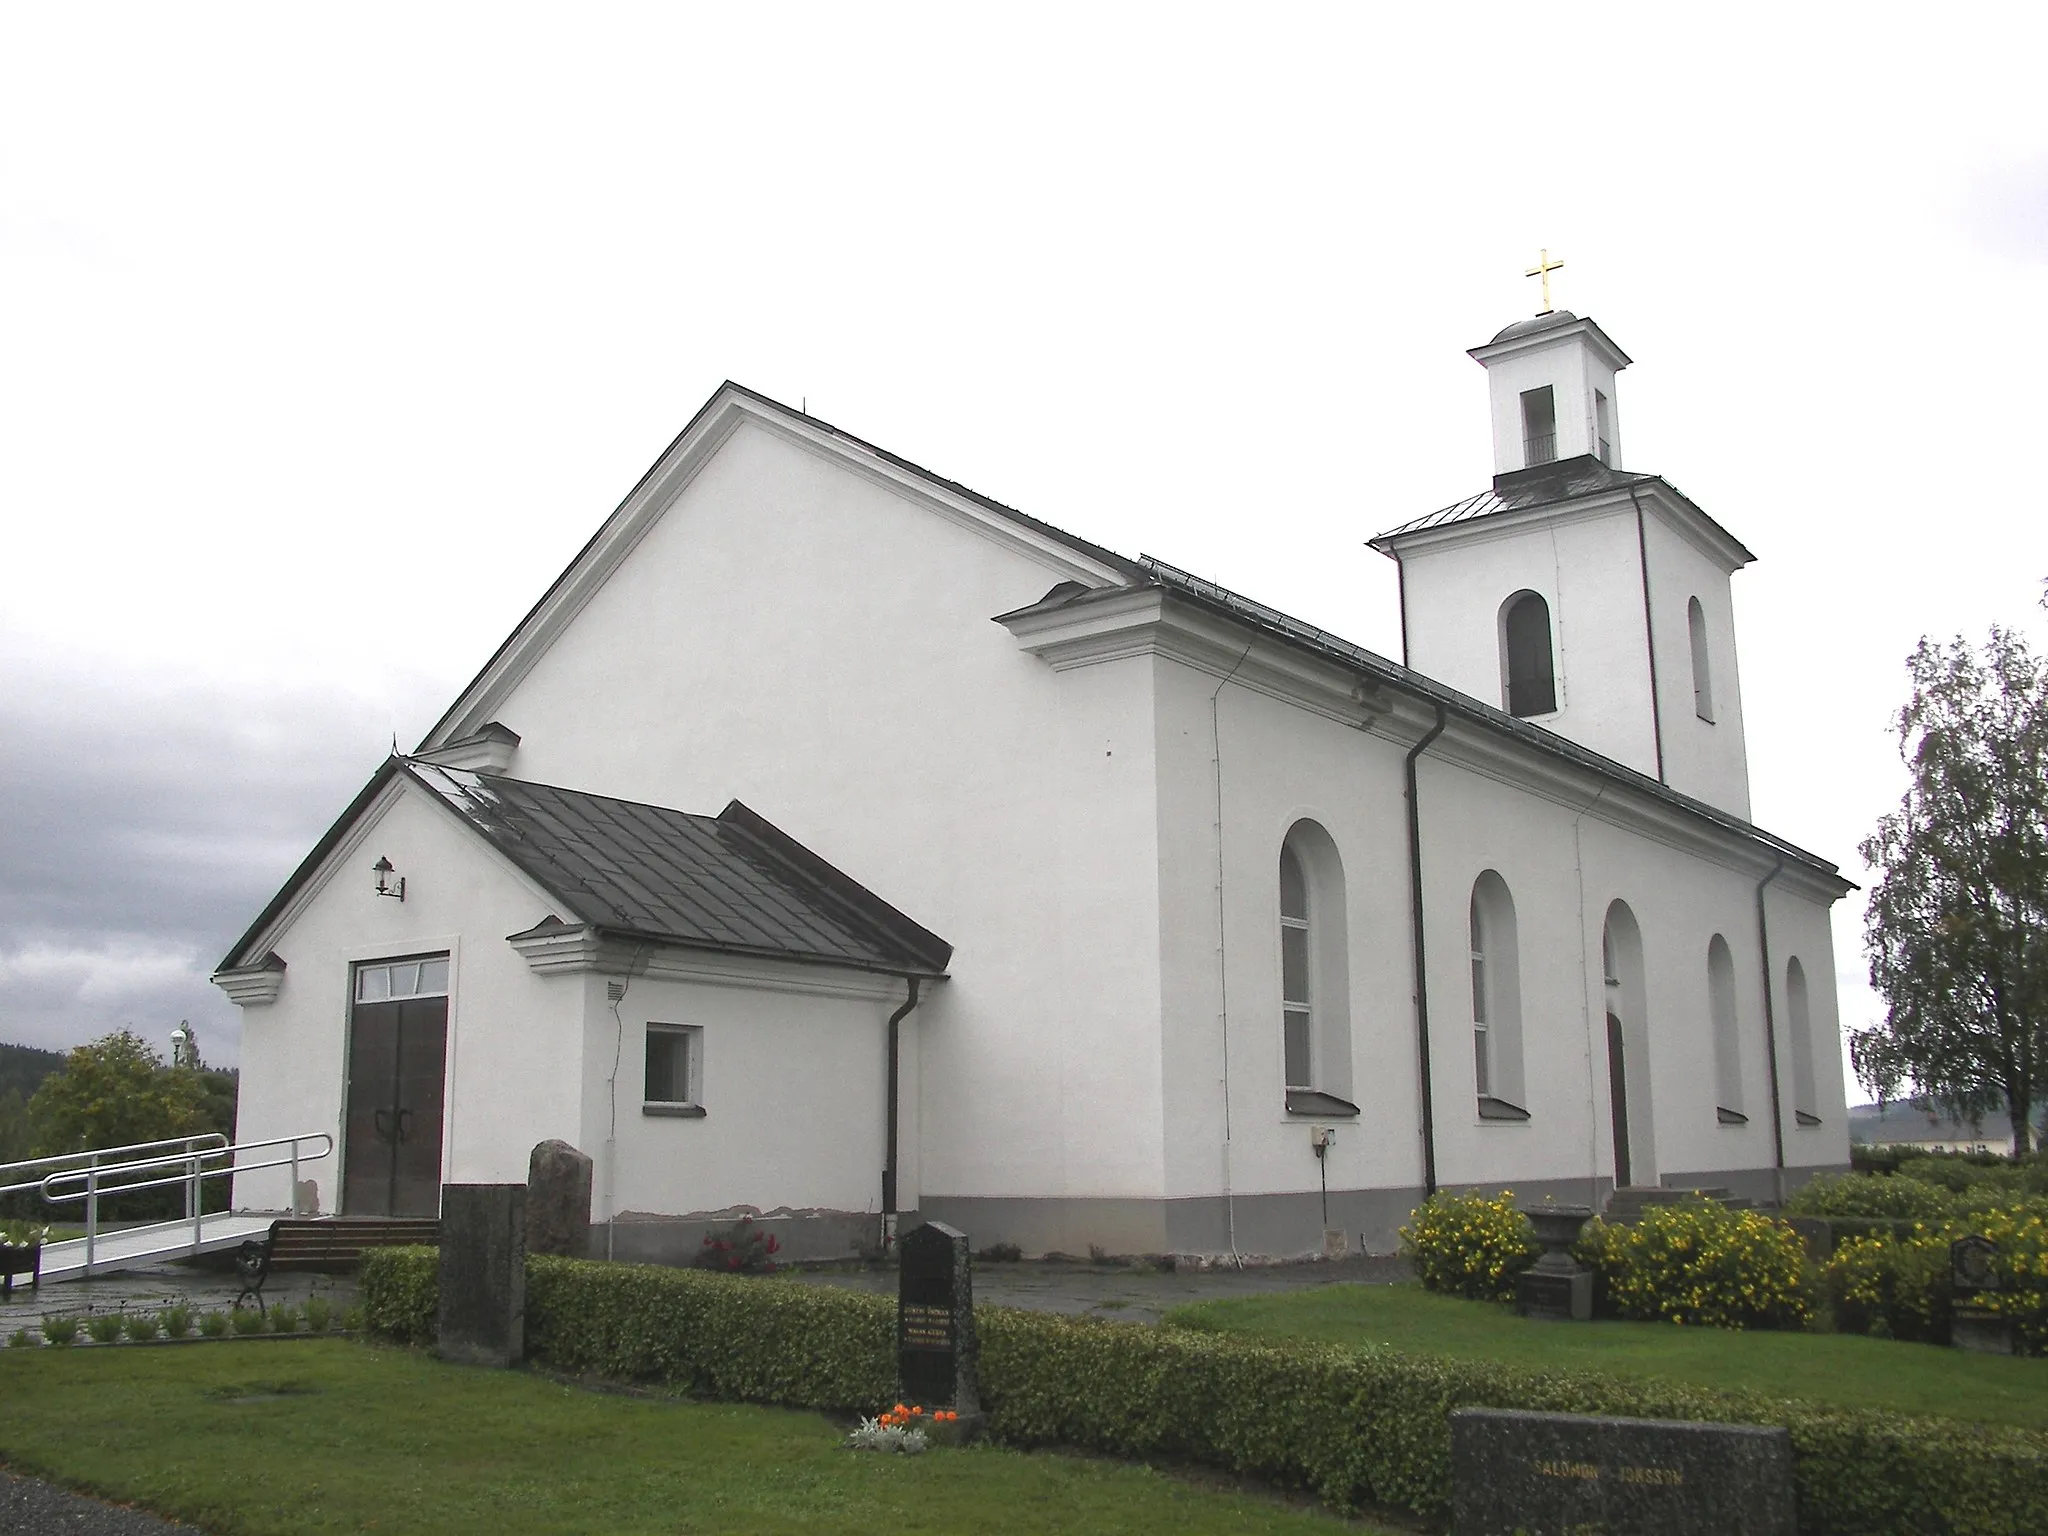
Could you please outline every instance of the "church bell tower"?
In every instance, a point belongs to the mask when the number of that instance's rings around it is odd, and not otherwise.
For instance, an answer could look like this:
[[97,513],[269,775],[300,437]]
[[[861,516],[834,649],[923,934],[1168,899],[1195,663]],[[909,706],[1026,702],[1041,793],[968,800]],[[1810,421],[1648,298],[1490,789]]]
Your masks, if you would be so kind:
[[1732,535],[1662,476],[1623,470],[1615,379],[1632,361],[1593,320],[1548,306],[1548,252],[1529,275],[1543,278],[1545,310],[1505,328],[1469,354],[1486,369],[1495,472],[1488,490],[1378,535],[1370,543],[1400,566],[1404,660],[1412,668],[1539,727],[1557,733],[1728,813],[1748,819],[1749,793],[1729,578],[1755,557]]

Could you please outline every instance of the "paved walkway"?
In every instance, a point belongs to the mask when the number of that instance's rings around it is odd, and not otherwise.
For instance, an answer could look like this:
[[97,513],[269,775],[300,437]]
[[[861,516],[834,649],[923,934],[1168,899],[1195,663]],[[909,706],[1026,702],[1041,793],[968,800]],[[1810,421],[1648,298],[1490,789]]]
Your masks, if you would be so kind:
[[[19,1276],[11,1297],[0,1298],[0,1347],[19,1327],[37,1331],[44,1316],[84,1316],[101,1312],[158,1311],[181,1302],[200,1312],[229,1309],[241,1287],[233,1269],[197,1269],[163,1260],[91,1279],[45,1283],[37,1293]],[[315,1292],[327,1298],[337,1314],[356,1302],[355,1276],[281,1272],[272,1276],[263,1289],[266,1303],[288,1301],[299,1307]]]
[[[1339,1283],[1385,1284],[1413,1278],[1408,1264],[1398,1257],[1354,1257],[1335,1261],[1164,1271],[1078,1263],[977,1263],[974,1291],[978,1302],[1074,1315],[1156,1323],[1168,1309],[1190,1302],[1289,1291]],[[159,1310],[181,1302],[200,1312],[230,1308],[240,1288],[232,1269],[202,1269],[165,1261],[83,1280],[46,1284],[38,1294],[18,1283],[11,1298],[0,1301],[0,1347],[17,1328],[38,1329],[43,1316]],[[265,1299],[301,1305],[315,1292],[327,1298],[338,1314],[356,1302],[355,1276],[280,1272],[265,1285]],[[792,1281],[894,1295],[898,1281],[893,1267],[791,1271]]]
[[76,1494],[40,1480],[0,1471],[0,1530],[15,1536],[202,1536],[194,1527],[170,1522],[144,1511]]
[[[1162,1271],[1083,1264],[1031,1262],[1003,1263],[977,1262],[973,1273],[976,1303],[1141,1322],[1157,1322],[1167,1310],[1189,1302],[1290,1291],[1338,1283],[1386,1284],[1413,1278],[1408,1262],[1397,1257],[1354,1257],[1341,1260],[1247,1267],[1243,1269],[1212,1268]],[[794,1280],[894,1295],[898,1282],[894,1268],[793,1271]]]

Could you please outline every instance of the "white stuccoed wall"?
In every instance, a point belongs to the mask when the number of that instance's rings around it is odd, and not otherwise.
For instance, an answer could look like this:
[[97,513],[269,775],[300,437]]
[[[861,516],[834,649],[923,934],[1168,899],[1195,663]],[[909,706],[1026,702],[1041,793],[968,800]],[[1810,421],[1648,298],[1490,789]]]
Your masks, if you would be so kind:
[[1421,543],[1402,557],[1408,665],[1494,707],[1505,708],[1500,612],[1507,599],[1524,588],[1541,594],[1550,606],[1559,709],[1535,722],[1654,778],[1657,772],[1635,511],[1625,497],[1531,526],[1509,514],[1489,528],[1456,526],[1457,537]]
[[[835,997],[762,986],[728,986],[644,976],[630,978],[615,1017],[605,984],[622,978],[580,973],[555,983],[576,992],[583,1004],[581,1145],[594,1157],[593,1216],[600,1221],[615,1212],[685,1216],[747,1206],[879,1212],[885,1136],[886,1018],[901,999],[894,979],[877,978],[870,990],[892,999]],[[698,1026],[703,1030],[702,1119],[643,1115],[645,1034],[649,1022]],[[902,1139],[914,1147],[918,1128],[914,1096],[903,1105]]]
[[[1593,785],[1565,803],[1503,780],[1463,749],[1472,728],[1458,726],[1422,757],[1420,772],[1438,1178],[1449,1185],[1612,1180],[1600,942],[1609,903],[1626,900],[1642,929],[1648,1002],[1630,1049],[1632,1170],[1638,1183],[1731,1170],[1769,1170],[1772,1151],[1755,891],[1768,866],[1753,854],[1690,850],[1610,820]],[[1217,677],[1161,661],[1161,801],[1168,1194],[1255,1196],[1317,1189],[1307,1121],[1282,1110],[1276,862],[1287,828],[1307,816],[1328,830],[1344,860],[1349,908],[1353,1098],[1365,1112],[1339,1126],[1328,1169],[1331,1189],[1414,1188],[1423,1182],[1401,769],[1407,742],[1361,731],[1234,684],[1221,692],[1225,907],[1229,914],[1230,1134],[1226,1159],[1216,933],[1215,763],[1209,712]],[[1488,867],[1503,875],[1518,909],[1525,1123],[1481,1121],[1476,1109],[1467,928],[1472,882]],[[1716,1114],[1705,951],[1715,932],[1727,938],[1737,969],[1738,1023],[1749,1126],[1722,1127]],[[1830,971],[1822,971],[1829,917],[1824,897],[1775,893],[1773,955],[1780,988],[1791,943],[1808,964],[1820,1057],[1835,1037]],[[1793,1136],[1789,1065],[1784,1069],[1788,1163],[1841,1166],[1848,1154],[1838,1070],[1817,1061],[1827,1124]]]
[[929,510],[768,428],[749,422],[728,439],[555,645],[490,713],[524,737],[511,771],[525,778],[710,813],[734,796],[957,947],[949,980],[929,988],[916,1017],[922,1077],[923,1193],[1050,1196],[1157,1193],[1162,1142],[1150,669],[1131,663],[1055,675],[990,618],[1034,601],[1076,571]]
[[1550,340],[1488,364],[1489,406],[1497,474],[1527,468],[1520,393],[1546,386],[1552,387],[1557,431],[1556,460],[1597,453],[1595,391],[1604,393],[1610,403],[1609,465],[1621,465],[1616,371],[1594,355],[1594,350],[1575,336]]
[[1316,1120],[1338,1127],[1327,1170],[1333,1190],[1414,1185],[1422,1181],[1408,956],[1401,756],[1350,727],[1232,682],[1216,694],[1219,678],[1177,662],[1160,663],[1160,843],[1168,1097],[1167,1190],[1174,1197],[1225,1192],[1222,1024],[1219,1004],[1216,775],[1209,700],[1216,695],[1222,747],[1223,905],[1227,913],[1230,1119],[1229,1188],[1240,1195],[1313,1191],[1319,1183],[1306,1120],[1286,1115],[1279,998],[1278,863],[1281,844],[1297,820],[1316,820],[1335,842],[1344,866],[1348,944],[1351,1081],[1331,1088],[1365,1109],[1357,1120]]
[[[1644,542],[1655,635],[1665,779],[1672,787],[1746,820],[1750,814],[1749,786],[1730,572],[1669,521],[1653,514],[1644,519]],[[1707,625],[1714,722],[1701,721],[1696,714],[1688,614],[1689,599],[1699,598]]]
[[[245,1009],[238,1141],[324,1130],[336,1138],[336,1155],[305,1170],[319,1185],[321,1210],[338,1211],[352,963],[446,950],[450,955],[448,1095],[443,1126],[442,1182],[524,1181],[531,1145],[550,1136],[575,1141],[581,1129],[579,1012],[574,996],[534,972],[500,937],[530,927],[549,911],[545,896],[416,786],[401,780],[335,851],[304,905],[269,943],[287,962],[286,979],[275,1003]],[[288,1172],[280,1168],[240,1176],[234,1198],[239,1208],[290,1209]],[[378,896],[370,867],[381,854],[408,880],[404,902]]]

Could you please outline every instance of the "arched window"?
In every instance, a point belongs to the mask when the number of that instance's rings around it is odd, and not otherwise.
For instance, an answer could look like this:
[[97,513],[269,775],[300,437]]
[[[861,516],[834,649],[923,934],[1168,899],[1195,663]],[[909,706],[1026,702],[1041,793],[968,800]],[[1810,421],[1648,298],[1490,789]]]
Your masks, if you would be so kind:
[[1515,905],[1503,878],[1494,870],[1486,870],[1475,881],[1469,905],[1470,956],[1476,1092],[1481,1119],[1526,1120],[1522,1066],[1518,939]]
[[1707,956],[1708,987],[1716,1077],[1716,1109],[1720,1124],[1747,1124],[1747,1117],[1742,1111],[1742,1083],[1736,1005],[1736,982],[1731,952],[1724,937],[1716,933],[1710,941]]
[[1279,916],[1282,1068],[1287,1109],[1294,1112],[1328,1115],[1358,1113],[1350,1101],[1351,1077],[1347,935],[1342,865],[1334,843],[1320,824],[1302,820],[1289,830],[1279,855]]
[[1609,1103],[1615,1185],[1655,1186],[1659,1181],[1653,1164],[1655,1144],[1648,1055],[1647,981],[1642,932],[1626,902],[1616,899],[1608,908],[1602,940],[1607,1042]]
[[1794,956],[1787,964],[1786,983],[1789,1045],[1795,1118],[1800,1125],[1817,1125],[1821,1123],[1816,1098],[1816,1079],[1808,987],[1803,964]]
[[1706,624],[1702,606],[1698,597],[1689,599],[1688,620],[1690,648],[1696,715],[1700,719],[1711,723],[1715,720]]
[[1502,668],[1507,711],[1520,718],[1555,713],[1557,707],[1550,613],[1546,599],[1531,590],[1514,594],[1503,607],[1501,620]]

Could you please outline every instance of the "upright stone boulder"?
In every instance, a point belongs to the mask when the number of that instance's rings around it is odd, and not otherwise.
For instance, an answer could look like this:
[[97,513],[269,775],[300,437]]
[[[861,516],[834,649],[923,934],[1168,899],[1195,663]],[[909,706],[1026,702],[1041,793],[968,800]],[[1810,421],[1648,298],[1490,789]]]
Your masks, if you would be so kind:
[[531,1151],[525,1209],[527,1253],[588,1258],[594,1160],[564,1141],[553,1139],[539,1143]]
[[517,1184],[451,1184],[441,1187],[438,1354],[451,1362],[504,1367],[515,1365],[524,1357],[525,1186]]

